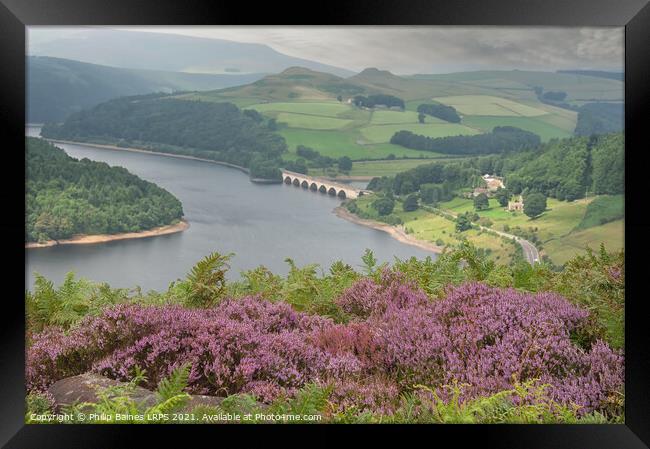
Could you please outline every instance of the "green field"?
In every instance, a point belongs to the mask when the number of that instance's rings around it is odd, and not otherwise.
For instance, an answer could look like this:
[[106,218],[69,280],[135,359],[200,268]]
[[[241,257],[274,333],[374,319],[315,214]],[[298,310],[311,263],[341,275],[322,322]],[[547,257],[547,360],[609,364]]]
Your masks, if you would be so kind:
[[[410,110],[401,111],[377,110],[372,112],[370,124],[373,125],[400,124],[418,124],[418,113]],[[447,123],[445,121],[429,116],[425,116],[425,123]]]
[[462,95],[460,96],[438,97],[432,99],[438,102],[452,106],[459,112],[464,115],[499,116],[519,116],[530,117],[543,115],[548,113],[542,109],[499,97],[483,95]]
[[[480,217],[487,217],[494,222],[492,229],[503,230],[503,225],[508,225],[511,229],[516,226],[526,229],[531,228],[537,228],[536,232],[543,244],[543,252],[547,254],[555,264],[561,264],[582,251],[588,245],[595,249],[603,242],[609,250],[615,250],[623,247],[623,220],[618,220],[605,224],[593,224],[587,229],[580,229],[590,204],[595,201],[601,202],[603,197],[592,197],[571,202],[561,201],[551,198],[547,200],[548,208],[539,218],[531,219],[520,212],[510,212],[499,206],[495,199],[490,199],[490,209],[477,212]],[[472,200],[463,198],[455,198],[438,206],[442,209],[458,213],[474,210]],[[617,197],[608,197],[615,198],[607,203],[615,203]]]
[[[456,232],[454,221],[422,209],[410,212],[403,211],[401,202],[397,201],[395,205],[393,215],[400,217],[403,222],[403,226],[409,234],[418,239],[442,246],[456,247],[464,238],[478,248],[489,250],[489,258],[502,263],[508,263],[515,254],[515,247],[511,244],[498,237],[479,230],[469,230],[460,234]],[[376,212],[370,205],[374,199],[373,197],[362,197],[356,200],[358,207],[375,220],[379,218]]]
[[[414,168],[420,165],[433,163],[432,159],[397,159],[393,160],[360,161],[354,162],[352,169],[349,174],[351,176],[375,177],[388,176],[393,176],[398,173]],[[317,176],[326,176],[327,174],[325,169],[310,168],[308,173]],[[454,160],[462,161],[462,158],[454,158]]]
[[397,132],[401,130],[406,130],[417,134],[435,138],[458,135],[474,135],[480,132],[459,124],[446,123],[426,124],[417,124],[403,124],[381,125],[369,126],[361,128],[360,131],[364,139],[370,142],[375,143],[389,142],[392,136]]
[[[572,136],[573,132],[545,122],[539,117],[507,117],[485,116],[466,116],[462,118],[462,123],[467,126],[479,129],[484,132],[490,132],[495,126],[512,126],[532,132],[540,136],[541,140],[545,142],[553,138],[563,138]],[[575,127],[575,123],[572,125]]]
[[299,114],[306,114],[331,117],[335,117],[340,114],[348,111],[353,108],[348,105],[337,102],[274,102],[270,103],[254,104],[247,107],[247,108],[256,110],[261,113],[274,112],[283,112]]
[[300,128],[318,130],[329,130],[342,128],[352,123],[352,120],[321,116],[293,113],[282,112],[277,115],[276,119],[278,123],[285,124],[290,127],[295,128]]
[[408,149],[400,146],[387,143],[364,145],[357,143],[363,139],[356,130],[345,130],[339,131],[329,130],[312,130],[293,128],[283,128],[278,133],[286,139],[290,152],[295,154],[296,145],[304,145],[312,148],[329,157],[337,158],[348,155],[352,160],[367,159],[384,159],[391,154],[400,157],[404,156],[421,159],[428,158],[438,158],[442,156],[448,156],[435,153]]

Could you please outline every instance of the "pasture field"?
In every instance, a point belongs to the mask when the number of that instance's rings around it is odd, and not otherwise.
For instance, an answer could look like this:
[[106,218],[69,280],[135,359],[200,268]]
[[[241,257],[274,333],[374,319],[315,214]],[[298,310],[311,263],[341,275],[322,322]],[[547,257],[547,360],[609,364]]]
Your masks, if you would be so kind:
[[557,264],[563,264],[574,256],[582,251],[587,247],[597,251],[601,242],[604,243],[605,247],[608,251],[617,251],[624,248],[624,220],[620,219],[615,221],[581,230],[573,232],[566,236],[546,242],[544,250],[551,255],[551,259]]
[[299,114],[306,114],[330,117],[337,117],[339,114],[347,112],[353,108],[351,106],[337,102],[278,102],[276,103],[260,103],[251,105],[246,108],[258,110],[257,111],[261,113],[274,112],[279,112]]
[[530,117],[543,115],[548,113],[542,109],[503,98],[485,95],[462,95],[460,96],[439,97],[433,98],[433,100],[453,107],[463,115],[503,116],[519,116]]
[[472,135],[479,134],[479,131],[459,124],[446,123],[426,124],[403,124],[381,125],[367,126],[360,129],[361,134],[365,140],[375,143],[389,142],[392,136],[397,132],[401,130],[406,130],[417,134],[435,138],[440,137],[463,135]]
[[[547,200],[548,207],[546,212],[536,219],[531,219],[521,212],[509,212],[500,206],[495,199],[490,199],[490,209],[476,212],[481,217],[487,217],[493,221],[492,229],[503,230],[503,226],[508,225],[511,229],[517,225],[523,229],[537,228],[536,232],[543,244],[543,250],[555,264],[562,264],[585,249],[587,245],[596,249],[600,242],[604,242],[608,250],[615,250],[623,247],[623,219],[604,224],[597,224],[593,221],[605,215],[611,216],[611,209],[616,207],[617,197],[622,201],[622,196],[612,197],[607,203],[607,207],[602,208],[586,217],[587,212],[589,205],[595,201],[602,202],[605,197],[597,196],[571,202],[561,201],[551,198]],[[438,204],[441,209],[457,213],[462,213],[468,211],[474,211],[473,200],[462,198],[455,198],[451,201]],[[581,228],[581,224],[587,217],[590,228],[585,229]]]
[[283,123],[292,128],[300,128],[318,130],[330,130],[343,128],[354,122],[352,120],[329,117],[294,113],[282,112],[276,115],[277,123]]
[[[410,212],[403,212],[401,201],[396,201],[393,215],[400,217],[403,223],[402,227],[412,236],[419,240],[425,241],[442,246],[453,247],[459,245],[464,238],[477,247],[488,251],[490,259],[503,263],[508,263],[514,255],[516,250],[514,246],[498,237],[479,230],[469,230],[460,234],[455,231],[455,222],[431,212],[421,209]],[[375,220],[379,219],[377,213],[370,205],[374,199],[373,197],[361,197],[356,200],[358,207]]]
[[322,155],[337,158],[347,156],[354,160],[383,159],[392,154],[398,157],[406,156],[410,158],[424,159],[429,158],[434,159],[444,155],[437,153],[408,149],[400,146],[387,143],[364,145],[357,143],[363,139],[356,129],[347,130],[314,130],[294,128],[282,128],[277,132],[286,139],[290,153],[294,153],[297,145],[307,146],[319,151]]
[[[513,126],[539,135],[542,141],[545,142],[554,138],[563,138],[572,136],[574,130],[567,130],[546,122],[541,119],[544,116],[536,117],[513,117],[481,116],[465,116],[462,120],[463,124],[473,128],[476,128],[484,132],[490,132],[495,126]],[[575,129],[575,122],[573,126]]]
[[[393,176],[398,173],[414,168],[420,165],[433,163],[433,159],[397,159],[393,160],[358,161],[354,163],[349,175],[354,177],[359,176],[373,178],[371,177]],[[326,176],[326,169],[309,168],[309,174],[316,176]],[[456,159],[461,161],[461,158]]]
[[[372,112],[370,123],[372,125],[401,124],[418,124],[418,113],[415,111],[407,110],[403,111],[381,110],[376,110]],[[444,124],[448,122],[427,115],[425,118],[425,123],[433,123]]]

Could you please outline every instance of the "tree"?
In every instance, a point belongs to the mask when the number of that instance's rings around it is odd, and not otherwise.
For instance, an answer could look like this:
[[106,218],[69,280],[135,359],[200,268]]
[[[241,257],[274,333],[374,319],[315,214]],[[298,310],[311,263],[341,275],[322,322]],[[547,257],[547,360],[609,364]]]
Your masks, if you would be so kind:
[[500,205],[500,206],[505,207],[507,207],[510,197],[510,192],[506,189],[499,187],[495,193],[495,197]]
[[389,215],[393,212],[394,206],[394,199],[386,197],[383,197],[376,200],[370,205],[377,211],[380,216],[384,216]]
[[342,102],[343,99],[341,95],[338,95],[337,98],[338,101],[341,102]]
[[268,129],[272,131],[276,131],[278,129],[276,119],[272,118],[271,117],[268,121],[267,126]]
[[487,195],[484,193],[480,193],[480,194],[474,197],[474,208],[477,210],[484,210],[489,208],[489,201]]
[[417,210],[419,206],[418,205],[418,198],[416,194],[411,194],[409,195],[408,195],[403,204],[403,209],[405,212],[409,212]]
[[456,221],[456,225],[455,227],[457,232],[463,232],[467,230],[471,229],[471,222],[465,213],[457,217]]
[[425,123],[425,114],[421,113],[419,113],[418,116],[418,120],[421,124]]
[[351,159],[347,156],[344,156],[338,159],[338,166],[339,170],[344,172],[348,172],[352,169],[353,163]]
[[546,196],[540,193],[529,193],[524,199],[524,212],[528,217],[533,218],[537,217],[543,213],[546,209],[547,205],[547,201]]

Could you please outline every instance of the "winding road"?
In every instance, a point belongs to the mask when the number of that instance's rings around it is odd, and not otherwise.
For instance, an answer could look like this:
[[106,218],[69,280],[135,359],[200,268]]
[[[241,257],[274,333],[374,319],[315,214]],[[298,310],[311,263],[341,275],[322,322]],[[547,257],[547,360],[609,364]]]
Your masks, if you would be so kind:
[[[510,239],[514,239],[522,248],[524,257],[529,264],[533,265],[540,262],[540,257],[539,252],[535,246],[529,241],[515,235],[500,231],[474,223],[476,225],[482,230],[496,234]],[[454,218],[455,219],[458,215],[449,211],[430,207],[423,207],[426,209],[444,214]]]

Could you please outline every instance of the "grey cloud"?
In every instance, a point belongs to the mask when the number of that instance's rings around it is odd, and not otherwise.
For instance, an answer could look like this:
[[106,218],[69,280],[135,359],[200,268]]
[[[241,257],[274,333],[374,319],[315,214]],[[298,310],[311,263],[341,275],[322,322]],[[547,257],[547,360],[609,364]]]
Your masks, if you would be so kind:
[[135,30],[172,33],[266,44],[283,53],[357,71],[367,67],[387,69],[399,74],[442,72],[485,69],[515,69],[551,70],[575,68],[623,71],[623,28],[475,27],[258,27],[174,27],[122,28]]

